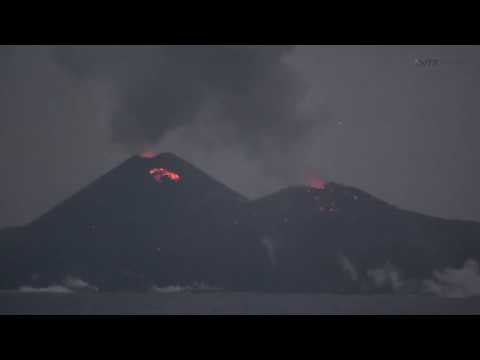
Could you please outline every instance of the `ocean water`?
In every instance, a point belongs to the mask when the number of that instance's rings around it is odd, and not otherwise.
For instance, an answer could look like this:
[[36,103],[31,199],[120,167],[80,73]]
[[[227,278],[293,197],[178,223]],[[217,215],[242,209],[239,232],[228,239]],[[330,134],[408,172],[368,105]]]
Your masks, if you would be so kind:
[[0,292],[0,314],[43,315],[124,315],[177,314],[331,314],[369,314],[373,315],[392,314],[443,314],[447,315],[466,314],[480,314],[480,297],[472,297],[464,299],[449,299],[430,296],[357,295],[305,294],[270,294],[219,292],[205,292],[195,293],[185,292],[165,294],[151,293],[97,293],[79,294],[35,293],[9,292]]

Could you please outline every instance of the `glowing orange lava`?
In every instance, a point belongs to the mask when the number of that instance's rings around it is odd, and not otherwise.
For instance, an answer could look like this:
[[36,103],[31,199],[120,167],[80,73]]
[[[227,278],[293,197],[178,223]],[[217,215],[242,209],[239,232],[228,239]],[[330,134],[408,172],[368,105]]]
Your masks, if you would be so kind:
[[326,182],[323,180],[319,178],[314,178],[309,180],[309,186],[317,189],[321,189],[323,190],[326,186]]
[[155,152],[151,151],[147,151],[143,152],[140,156],[143,158],[147,158],[148,159],[156,157],[158,155]]
[[179,182],[181,178],[179,175],[173,172],[169,171],[164,168],[153,168],[149,170],[149,174],[153,176],[153,177],[157,182],[161,182],[162,178],[166,176],[167,177],[172,181],[177,182]]

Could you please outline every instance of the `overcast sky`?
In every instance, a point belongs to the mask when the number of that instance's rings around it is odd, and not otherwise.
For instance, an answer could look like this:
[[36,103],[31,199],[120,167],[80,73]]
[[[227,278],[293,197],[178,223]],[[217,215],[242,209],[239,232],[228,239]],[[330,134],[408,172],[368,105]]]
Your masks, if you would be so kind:
[[[480,144],[477,140],[480,129],[480,48],[476,46],[371,46],[133,47],[0,47],[0,227],[27,223],[130,156],[145,149],[174,152],[246,196],[257,197],[290,184],[304,183],[308,177],[315,176],[359,188],[400,207],[440,217],[480,220],[479,183]],[[414,59],[439,59],[436,66],[420,66]]]

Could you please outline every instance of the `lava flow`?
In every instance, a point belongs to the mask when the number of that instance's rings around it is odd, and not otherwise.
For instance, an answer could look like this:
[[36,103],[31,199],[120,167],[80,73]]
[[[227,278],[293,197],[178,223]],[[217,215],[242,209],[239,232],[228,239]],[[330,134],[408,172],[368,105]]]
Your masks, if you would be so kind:
[[167,177],[172,181],[177,182],[179,182],[181,178],[180,177],[179,175],[173,172],[169,171],[164,168],[153,168],[149,170],[149,174],[153,176],[153,177],[157,182],[161,182],[162,178],[166,176]]

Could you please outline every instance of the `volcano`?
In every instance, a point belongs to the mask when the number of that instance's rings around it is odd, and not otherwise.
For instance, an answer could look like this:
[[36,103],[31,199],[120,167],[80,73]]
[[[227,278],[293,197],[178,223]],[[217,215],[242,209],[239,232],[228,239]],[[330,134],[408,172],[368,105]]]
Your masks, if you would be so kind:
[[[25,227],[4,232],[2,256],[8,260],[3,262],[1,286],[9,288],[26,283],[41,287],[56,283],[69,276],[85,279],[99,288],[109,290],[142,290],[148,287],[199,282],[212,283],[222,287],[234,284],[240,290],[246,281],[251,285],[252,272],[263,272],[259,268],[264,262],[264,253],[260,245],[253,242],[238,221],[242,216],[242,208],[247,199],[185,161],[170,153],[164,153],[157,156],[136,156],[129,159]],[[250,264],[246,271],[238,265],[244,263]]]
[[376,293],[393,292],[419,293],[425,290],[425,283],[437,269],[460,268],[471,259],[480,260],[480,224],[469,221],[445,220],[400,209],[360,190],[332,182],[321,188],[305,186],[290,187],[248,203],[252,213],[252,226],[268,244],[275,263],[271,284],[277,291],[290,292]]
[[359,293],[395,292],[419,293],[435,272],[447,268],[460,268],[468,262],[468,270],[477,270],[476,263],[480,258],[480,223],[442,219],[400,209],[358,189],[333,182],[289,187],[259,199],[249,200],[172,153],[149,154],[132,157],[24,227],[3,229],[0,233],[0,289],[47,288],[55,284],[88,284],[101,291],[143,291],[147,289],[202,284],[215,288],[238,291]]

